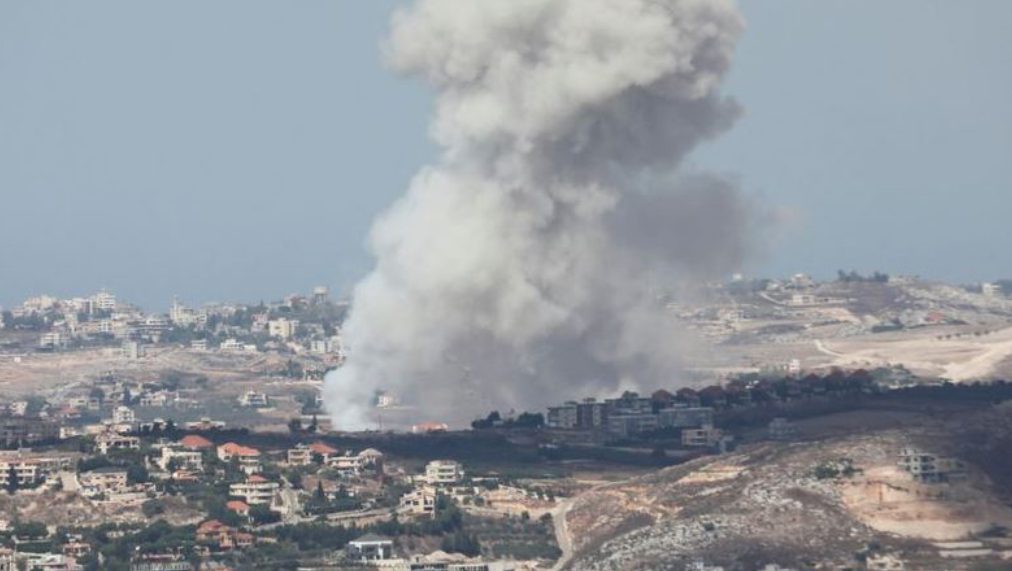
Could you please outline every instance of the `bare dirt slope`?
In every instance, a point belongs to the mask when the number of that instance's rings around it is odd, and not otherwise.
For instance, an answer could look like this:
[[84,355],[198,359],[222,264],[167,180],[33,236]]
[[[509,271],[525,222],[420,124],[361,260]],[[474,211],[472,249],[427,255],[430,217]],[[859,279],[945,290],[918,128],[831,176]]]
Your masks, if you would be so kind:
[[[735,569],[760,569],[769,562],[804,570],[820,563],[842,567],[858,565],[855,557],[872,546],[879,551],[897,553],[919,569],[953,569],[941,563],[939,548],[932,542],[986,539],[984,556],[1000,557],[1002,540],[995,531],[1012,527],[1012,513],[985,472],[970,464],[965,477],[950,483],[923,485],[895,466],[900,448],[914,446],[944,454],[952,451],[952,433],[943,419],[924,416],[907,418],[900,428],[895,422],[863,424],[861,414],[832,416],[823,432],[814,420],[805,427],[813,440],[791,444],[759,443],[719,457],[706,458],[620,483],[600,486],[576,498],[566,512],[565,530],[571,537],[573,556],[566,568],[591,570],[682,569],[697,559]],[[841,434],[838,427],[849,422],[852,430]]]

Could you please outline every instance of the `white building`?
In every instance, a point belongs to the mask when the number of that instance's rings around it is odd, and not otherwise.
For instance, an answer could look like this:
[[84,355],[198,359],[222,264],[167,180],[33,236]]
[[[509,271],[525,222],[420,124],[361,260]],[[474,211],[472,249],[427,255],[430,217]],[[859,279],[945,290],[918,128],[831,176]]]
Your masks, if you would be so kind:
[[364,563],[386,560],[393,558],[393,540],[388,538],[372,534],[367,534],[348,543],[346,551],[350,559]]
[[102,311],[112,311],[116,309],[117,305],[117,301],[115,295],[105,290],[103,290],[91,297],[91,303],[93,310]]
[[174,464],[179,468],[188,470],[199,471],[203,470],[203,453],[199,450],[190,450],[179,444],[170,444],[162,447],[161,451],[161,455],[158,461],[159,466],[164,470],[169,470],[170,464]]
[[268,333],[270,336],[284,340],[290,339],[294,337],[300,321],[295,320],[291,320],[283,318],[268,321]]
[[241,406],[255,408],[264,408],[270,406],[270,398],[264,393],[250,390],[247,391],[239,397],[239,402]]
[[258,505],[270,505],[280,488],[279,483],[270,481],[259,475],[254,474],[248,477],[246,481],[237,483],[231,484],[229,490],[230,497],[242,498],[249,506]]
[[123,343],[121,351],[124,358],[132,360],[139,359],[144,356],[144,347],[137,341],[130,340]]
[[31,486],[45,481],[49,475],[58,471],[70,469],[71,461],[69,457],[25,457],[18,453],[0,455],[0,487],[6,487],[12,468],[20,486]]
[[231,352],[233,353],[237,352],[256,353],[258,350],[255,344],[245,344],[233,338],[229,338],[222,342],[219,348],[220,351],[225,352]]
[[982,294],[988,297],[996,298],[1000,297],[1004,297],[1004,292],[1001,286],[997,284],[993,283],[982,283],[981,286]]
[[136,422],[136,416],[133,410],[126,406],[121,405],[114,410],[112,419],[114,424],[131,424]]
[[136,437],[123,435],[112,432],[103,432],[96,437],[96,448],[101,454],[106,455],[111,451],[116,450],[138,450],[140,447],[140,439]]
[[43,348],[48,348],[55,349],[64,347],[67,343],[67,338],[62,333],[54,331],[44,333],[40,338],[39,346]]
[[426,465],[425,473],[422,480],[432,485],[450,485],[458,483],[464,479],[465,473],[462,465],[458,462],[450,460],[435,460]]
[[683,447],[696,447],[707,448],[717,446],[721,441],[723,437],[723,432],[719,429],[709,425],[694,429],[691,428],[683,429],[681,433],[681,439]]

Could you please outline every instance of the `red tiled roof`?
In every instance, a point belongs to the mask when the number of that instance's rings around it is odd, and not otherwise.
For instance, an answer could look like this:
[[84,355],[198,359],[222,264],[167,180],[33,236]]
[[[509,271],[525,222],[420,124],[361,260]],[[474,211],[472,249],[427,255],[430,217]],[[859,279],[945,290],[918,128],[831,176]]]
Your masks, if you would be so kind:
[[221,522],[217,520],[208,520],[208,521],[201,523],[197,530],[197,533],[204,533],[215,532],[221,530],[226,530],[230,528]]
[[213,446],[213,442],[199,435],[188,435],[180,440],[180,444],[186,448],[193,450],[209,448]]
[[267,479],[259,475],[255,474],[247,477],[247,482],[252,483],[264,483],[268,481]]
[[314,453],[326,456],[326,455],[330,455],[337,454],[338,450],[322,442],[316,442],[309,445],[309,449]]
[[242,501],[237,500],[233,500],[226,503],[226,508],[232,511],[241,513],[245,513],[250,510],[250,506]]
[[258,449],[243,446],[233,442],[229,442],[218,447],[219,453],[224,453],[229,455],[248,456],[259,456],[260,453]]

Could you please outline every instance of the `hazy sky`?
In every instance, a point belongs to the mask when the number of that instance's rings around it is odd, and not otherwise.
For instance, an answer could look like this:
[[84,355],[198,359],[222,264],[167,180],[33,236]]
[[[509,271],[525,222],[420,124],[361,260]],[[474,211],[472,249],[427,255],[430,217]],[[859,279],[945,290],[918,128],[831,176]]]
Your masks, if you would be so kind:
[[[10,306],[31,293],[81,294],[104,287],[150,307],[166,307],[174,293],[188,301],[272,299],[322,283],[343,291],[371,266],[363,241],[372,217],[402,192],[413,172],[436,154],[426,137],[429,98],[419,86],[392,77],[383,69],[378,47],[396,0],[267,2],[257,0],[91,1],[5,0],[0,3],[0,305]],[[827,276],[838,268],[877,269],[969,282],[1012,274],[1012,1],[873,0],[744,0],[749,26],[727,88],[748,110],[733,132],[697,152],[696,163],[733,174],[766,204],[794,213],[777,246],[753,273],[782,274],[804,271]]]

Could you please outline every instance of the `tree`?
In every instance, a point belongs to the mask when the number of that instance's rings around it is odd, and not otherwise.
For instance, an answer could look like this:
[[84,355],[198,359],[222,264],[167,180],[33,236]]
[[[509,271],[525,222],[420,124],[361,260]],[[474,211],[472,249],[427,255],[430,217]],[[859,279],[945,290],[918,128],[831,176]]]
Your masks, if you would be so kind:
[[302,432],[302,423],[301,419],[297,418],[292,418],[288,423],[288,428],[292,434],[298,434]]
[[259,525],[274,523],[280,520],[280,515],[272,510],[266,505],[255,505],[250,507],[250,518],[254,524]]
[[481,546],[476,536],[462,531],[457,531],[452,534],[445,536],[442,542],[442,547],[443,551],[460,553],[470,557],[474,557],[481,554]]
[[12,495],[16,493],[20,486],[17,472],[13,463],[11,463],[7,472],[7,478],[6,489],[8,493],[12,494]]
[[166,508],[164,502],[159,499],[152,499],[142,503],[142,511],[146,518],[151,518],[164,513]]
[[127,467],[127,479],[129,483],[133,484],[147,482],[149,478],[148,470],[142,464],[132,464]]

